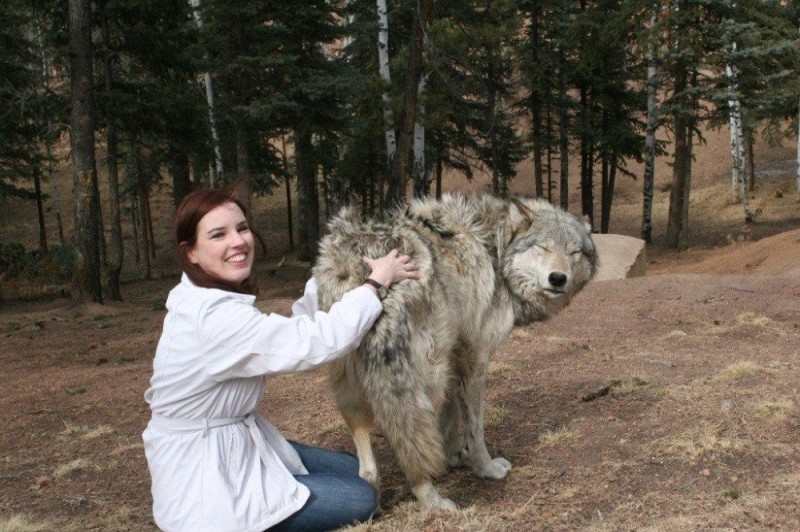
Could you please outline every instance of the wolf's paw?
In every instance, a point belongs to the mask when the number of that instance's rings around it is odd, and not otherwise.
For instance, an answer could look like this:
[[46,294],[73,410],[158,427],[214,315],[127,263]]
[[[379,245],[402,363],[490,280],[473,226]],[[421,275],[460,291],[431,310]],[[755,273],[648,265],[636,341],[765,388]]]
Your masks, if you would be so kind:
[[427,503],[423,503],[423,509],[426,511],[454,511],[458,509],[457,505],[453,501],[448,498],[442,497],[438,497],[438,499]]
[[512,467],[511,463],[503,457],[497,457],[486,463],[475,468],[476,475],[482,478],[500,479],[505,478]]

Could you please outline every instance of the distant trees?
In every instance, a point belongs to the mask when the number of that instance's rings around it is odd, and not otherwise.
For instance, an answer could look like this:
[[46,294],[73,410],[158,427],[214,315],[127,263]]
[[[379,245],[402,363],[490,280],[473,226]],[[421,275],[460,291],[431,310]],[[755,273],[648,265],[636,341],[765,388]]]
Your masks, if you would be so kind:
[[[320,218],[339,205],[357,201],[365,212],[375,212],[404,201],[413,180],[414,195],[440,194],[442,173],[449,168],[469,179],[478,171],[490,176],[492,193],[506,195],[521,160],[531,158],[534,184],[529,193],[568,206],[572,191],[580,191],[580,209],[601,233],[612,229],[614,191],[619,178],[636,178],[628,163],[643,162],[642,238],[651,241],[654,162],[669,138],[672,175],[666,242],[675,248],[690,241],[688,212],[693,153],[703,127],[726,127],[734,113],[741,130],[731,167],[752,183],[752,144],[758,130],[774,136],[796,136],[800,95],[797,5],[776,0],[545,0],[539,1],[373,0],[241,0],[31,1],[10,0],[0,5],[0,37],[4,44],[0,68],[0,195],[38,199],[42,221],[49,179],[53,140],[69,129],[75,186],[76,297],[98,300],[96,264],[106,296],[117,299],[124,251],[138,258],[140,276],[148,276],[155,250],[149,204],[159,184],[167,184],[176,203],[192,188],[238,179],[254,194],[268,194],[277,185],[296,185],[298,256],[312,260],[320,230]],[[98,170],[107,176],[111,199],[100,208],[96,197]],[[121,228],[127,215],[135,238],[126,248]],[[39,248],[48,252],[43,220]]]

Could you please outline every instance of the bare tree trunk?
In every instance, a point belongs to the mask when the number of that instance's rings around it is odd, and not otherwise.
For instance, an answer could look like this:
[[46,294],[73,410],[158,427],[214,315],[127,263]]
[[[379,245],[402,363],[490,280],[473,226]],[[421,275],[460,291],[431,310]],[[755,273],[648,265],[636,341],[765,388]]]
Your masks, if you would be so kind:
[[[430,178],[427,168],[425,158],[425,146],[426,148],[424,119],[425,115],[425,106],[423,102],[418,105],[418,111],[414,127],[413,151],[414,157],[413,171],[414,175],[415,191],[415,197],[421,197],[429,195],[430,191]],[[420,79],[418,90],[418,102],[424,100],[427,78],[427,74],[423,74]]]
[[420,0],[414,12],[412,34],[409,49],[409,60],[404,94],[403,109],[396,155],[392,167],[386,199],[388,205],[399,205],[406,202],[406,187],[409,175],[408,164],[413,141],[414,124],[416,120],[418,88],[422,74],[422,56],[426,29],[432,14],[433,0]]
[[102,32],[104,48],[104,76],[107,155],[107,163],[109,194],[110,224],[110,248],[106,268],[106,273],[108,296],[111,300],[121,301],[120,281],[124,250],[122,236],[118,176],[118,152],[114,118],[111,108],[112,65],[113,57],[110,47],[110,41],[107,15],[104,11],[102,21]]
[[151,269],[152,243],[148,221],[149,215],[149,195],[144,162],[140,147],[136,145],[131,145],[131,162],[134,167],[135,185],[135,195],[136,199],[135,206],[135,225],[137,230],[138,242],[141,252],[139,256],[139,279],[150,279],[152,275]]
[[[66,244],[64,233],[62,217],[62,210],[60,188],[57,180],[55,176],[54,163],[50,135],[53,130],[53,126],[48,116],[47,123],[47,130],[48,134],[45,138],[45,146],[47,162],[46,180],[49,181],[52,191],[52,195],[59,241],[60,246],[64,248]],[[38,41],[41,52],[42,82],[45,93],[50,93],[50,67],[43,39],[44,30],[40,27],[38,30]]]
[[298,259],[306,261],[313,261],[316,255],[320,232],[319,227],[319,201],[317,188],[315,168],[312,159],[312,137],[309,131],[300,129],[296,131],[295,152],[298,192],[298,225],[299,229],[298,250]]
[[750,192],[753,192],[755,187],[755,174],[754,151],[754,142],[752,130],[748,130],[745,134],[747,177],[748,187]]
[[37,217],[39,229],[39,245],[40,253],[42,258],[47,257],[49,253],[47,240],[47,236],[44,215],[40,174],[40,169],[37,163],[33,169],[33,179],[35,192],[35,196],[37,208]]
[[186,152],[177,148],[173,153],[171,158],[169,171],[172,178],[173,186],[173,201],[175,206],[178,206],[182,200],[191,190],[191,176],[189,158]]
[[[727,63],[726,70],[729,86],[729,115],[731,142],[733,195],[735,199],[741,198],[746,222],[751,222],[753,218],[749,205],[749,196],[747,188],[744,149],[744,145],[742,121],[742,110],[740,101],[738,97],[738,84],[737,75],[734,65]],[[736,42],[730,44],[732,52],[736,52]]]
[[292,207],[291,180],[290,175],[288,171],[289,167],[288,160],[286,153],[286,144],[285,137],[281,135],[281,144],[282,146],[281,153],[284,169],[286,172],[284,180],[287,205],[287,222],[289,246],[289,250],[293,251],[295,247],[294,240],[293,218]]
[[[643,180],[643,206],[641,238],[646,242],[652,242],[652,209],[654,193],[655,148],[656,144],[655,139],[657,124],[657,104],[656,55],[656,48],[651,39],[648,45],[647,88],[647,111],[644,161],[645,165]],[[654,0],[652,8],[651,21],[651,28],[656,27],[660,6],[659,0]]]
[[388,28],[388,19],[387,4],[386,0],[377,0],[378,21],[379,33],[378,37],[379,69],[380,75],[385,85],[385,89],[382,94],[382,102],[384,121],[384,133],[386,145],[387,159],[387,169],[390,173],[394,159],[396,152],[396,141],[393,114],[391,108],[391,102],[389,91],[391,84],[391,78],[388,41],[389,37]]
[[[666,237],[667,246],[675,249],[685,247],[688,243],[689,226],[688,213],[691,177],[692,137],[693,122],[689,115],[689,111],[684,109],[676,111],[675,120],[675,147],[672,185],[670,199]],[[684,94],[688,87],[688,67],[680,60],[676,68],[675,81],[675,94]]]
[[569,146],[567,98],[569,97],[567,91],[566,57],[563,45],[559,47],[559,97],[561,101],[559,112],[560,116],[559,132],[560,136],[560,207],[567,211],[569,204],[569,191],[568,187],[569,173]]
[[[214,165],[209,167],[210,185],[213,189],[217,182],[224,183],[224,169],[219,137],[215,115],[215,99],[213,85],[213,81],[210,73],[206,71],[203,75],[205,89],[208,108],[209,122],[212,140],[214,155]],[[202,14],[201,0],[189,0],[197,26],[202,31],[204,24]],[[208,59],[207,51],[204,55],[206,60]]]
[[609,158],[604,157],[603,162],[603,171],[601,197],[601,227],[600,231],[605,234],[609,232],[611,211],[613,200],[613,195],[614,191],[617,166],[617,154],[612,152]]
[[[532,87],[533,91],[529,99],[529,107],[531,114],[532,140],[532,151],[534,171],[535,192],[535,196],[540,198],[544,196],[544,187],[542,161],[543,154],[542,143],[542,117],[539,92],[539,87]],[[532,60],[534,64],[539,64],[538,53],[540,42],[538,29],[539,25],[538,9],[531,14],[530,29],[530,34],[529,38],[532,44]]]
[[74,298],[102,303],[100,240],[101,234],[99,199],[97,193],[97,177],[95,165],[92,87],[93,81],[91,27],[91,0],[70,0],[69,5],[71,117],[70,124],[70,136],[73,184],[76,254],[72,285]]

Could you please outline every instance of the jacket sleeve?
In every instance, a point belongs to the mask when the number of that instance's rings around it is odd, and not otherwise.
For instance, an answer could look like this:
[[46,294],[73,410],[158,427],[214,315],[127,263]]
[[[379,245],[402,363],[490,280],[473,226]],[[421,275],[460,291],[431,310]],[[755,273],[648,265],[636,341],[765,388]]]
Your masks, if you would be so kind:
[[218,380],[301,371],[322,365],[356,348],[363,337],[381,313],[382,305],[373,292],[363,286],[349,291],[327,312],[316,311],[311,315],[305,314],[289,317],[273,314],[266,315],[245,301],[229,298],[214,300],[202,306],[198,318],[198,327],[206,369],[213,378]]
[[313,277],[306,283],[303,296],[292,305],[292,316],[296,316],[305,315],[312,316],[319,310],[318,305],[318,294],[316,281]]

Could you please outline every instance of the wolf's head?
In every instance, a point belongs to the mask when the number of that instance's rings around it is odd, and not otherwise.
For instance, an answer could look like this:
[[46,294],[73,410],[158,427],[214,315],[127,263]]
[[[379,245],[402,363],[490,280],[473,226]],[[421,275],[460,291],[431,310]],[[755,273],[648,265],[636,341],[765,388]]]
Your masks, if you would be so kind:
[[511,293],[514,306],[515,322],[519,325],[549,318],[567,305],[571,299],[594,275],[598,266],[598,258],[591,236],[590,227],[573,215],[555,207],[543,200],[514,199],[509,202],[507,244],[502,260],[503,276]]

